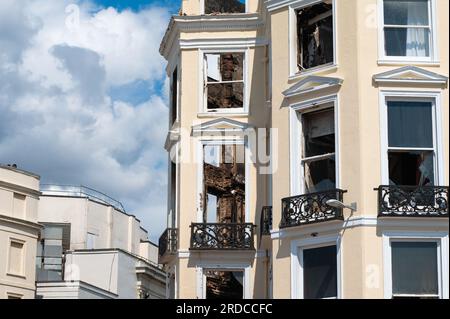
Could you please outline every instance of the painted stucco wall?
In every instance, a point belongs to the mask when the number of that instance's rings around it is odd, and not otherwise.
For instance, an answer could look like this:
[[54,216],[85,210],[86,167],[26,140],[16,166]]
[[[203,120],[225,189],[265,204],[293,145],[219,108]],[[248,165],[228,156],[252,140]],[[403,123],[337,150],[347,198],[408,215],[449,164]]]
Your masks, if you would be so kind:
[[[40,227],[37,223],[37,207],[39,192],[39,177],[33,174],[7,167],[0,166],[0,299],[8,298],[8,296],[32,299],[35,294],[35,270],[36,248]],[[21,246],[19,254],[12,253],[11,242],[19,243]],[[19,262],[12,263],[11,254],[14,254]]]

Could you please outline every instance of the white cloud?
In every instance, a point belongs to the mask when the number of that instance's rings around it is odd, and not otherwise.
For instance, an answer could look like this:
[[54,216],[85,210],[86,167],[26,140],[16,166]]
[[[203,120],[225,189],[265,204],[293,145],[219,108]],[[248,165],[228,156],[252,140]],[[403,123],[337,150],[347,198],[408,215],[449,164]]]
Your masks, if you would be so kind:
[[163,147],[167,126],[166,94],[163,90],[140,105],[131,105],[125,102],[112,100],[107,89],[143,80],[164,89],[164,62],[158,53],[159,43],[165,30],[169,14],[164,8],[149,8],[139,12],[124,11],[120,12],[110,8],[92,13],[93,4],[86,2],[81,3],[79,24],[66,25],[74,11],[65,12],[69,1],[53,0],[1,0],[0,5],[0,121],[0,162],[13,163],[42,175],[43,181],[54,183],[84,184],[98,189],[122,201],[128,210],[142,220],[143,226],[150,230],[152,239],[156,239],[165,226],[166,184],[166,154]]

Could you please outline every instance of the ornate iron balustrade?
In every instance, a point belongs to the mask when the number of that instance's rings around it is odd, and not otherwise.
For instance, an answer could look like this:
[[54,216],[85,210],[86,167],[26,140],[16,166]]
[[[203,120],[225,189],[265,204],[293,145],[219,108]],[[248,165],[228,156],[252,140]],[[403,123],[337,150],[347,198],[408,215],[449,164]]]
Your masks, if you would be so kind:
[[270,235],[270,232],[272,228],[272,206],[266,206],[262,208],[261,218],[260,227],[261,231],[260,234],[261,236]]
[[343,216],[342,209],[331,207],[325,203],[332,198],[343,202],[343,194],[347,191],[337,189],[327,191],[308,194],[282,199],[282,219],[280,224],[280,228],[294,227],[297,226],[334,220],[343,220]]
[[248,223],[193,223],[191,226],[191,243],[190,250],[254,250],[254,231],[255,225]]
[[389,186],[383,185],[376,189],[378,192],[378,216],[381,217],[387,216],[392,217],[449,217],[449,208],[448,201],[449,187],[443,186]]
[[159,239],[159,255],[160,259],[165,256],[169,254],[175,254],[177,251],[178,234],[178,230],[173,228],[168,228],[164,232]]

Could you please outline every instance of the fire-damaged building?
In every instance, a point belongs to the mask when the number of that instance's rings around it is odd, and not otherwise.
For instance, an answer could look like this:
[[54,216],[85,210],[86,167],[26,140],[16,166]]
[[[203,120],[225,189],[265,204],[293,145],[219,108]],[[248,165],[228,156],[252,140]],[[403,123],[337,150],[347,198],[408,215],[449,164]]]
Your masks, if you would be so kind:
[[449,1],[443,0],[183,0],[179,15],[172,17],[159,50],[167,61],[167,73],[170,78],[170,119],[165,147],[169,155],[167,228],[159,239],[159,260],[167,274],[167,298],[249,299],[280,298],[306,299],[375,298],[449,298],[448,215],[449,110],[448,73],[448,28]]

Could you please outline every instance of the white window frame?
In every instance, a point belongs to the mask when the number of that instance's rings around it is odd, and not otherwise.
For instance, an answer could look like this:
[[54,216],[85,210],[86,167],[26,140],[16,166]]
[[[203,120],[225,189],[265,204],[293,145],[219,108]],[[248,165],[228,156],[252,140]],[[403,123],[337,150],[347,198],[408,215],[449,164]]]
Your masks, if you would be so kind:
[[380,64],[399,63],[403,62],[407,64],[414,63],[424,63],[426,64],[430,63],[434,64],[438,63],[439,57],[438,53],[437,30],[436,0],[428,0],[429,4],[429,19],[430,37],[429,41],[430,51],[430,57],[400,56],[387,56],[385,48],[385,40],[384,7],[384,0],[378,0],[377,6],[378,8],[378,48],[379,62]]
[[226,265],[208,264],[202,264],[197,267],[197,295],[199,299],[206,299],[206,282],[207,280],[205,272],[213,270],[216,271],[239,271],[243,272],[243,299],[252,299],[250,280],[250,274],[251,266],[248,264],[230,264]]
[[443,151],[442,130],[442,120],[441,93],[433,91],[428,92],[408,91],[398,91],[382,90],[380,93],[380,109],[381,133],[381,180],[383,185],[389,185],[389,167],[388,154],[389,150],[428,150],[430,149],[414,148],[390,148],[388,138],[388,109],[387,102],[392,100],[401,101],[421,101],[432,102],[433,113],[432,117],[433,121],[433,147],[432,151],[434,151],[434,185],[440,185],[445,183]]
[[289,25],[289,79],[293,79],[314,73],[321,72],[325,70],[337,68],[338,62],[337,38],[338,33],[337,22],[337,11],[336,0],[332,0],[333,12],[333,62],[304,70],[300,71],[297,64],[298,41],[297,30],[297,20],[296,11],[323,2],[323,0],[306,0],[302,1],[297,1],[289,5],[289,17],[288,21]]
[[[448,232],[413,232],[405,231],[403,232],[399,231],[395,232],[383,232],[383,256],[384,278],[384,299],[393,299],[392,286],[392,250],[391,243],[394,242],[408,241],[413,242],[438,242],[438,276],[439,298],[444,299],[449,299],[449,239]],[[418,295],[419,297],[424,295]]]
[[[334,108],[335,129],[335,141],[336,183],[336,188],[340,189],[340,151],[339,142],[340,138],[339,117],[339,102],[338,95],[333,95],[311,100],[296,104],[291,105],[290,110],[290,169],[291,173],[290,188],[290,196],[296,196],[300,194],[304,194],[306,189],[305,185],[304,166],[302,162],[303,134],[301,114],[316,111],[321,109]],[[333,103],[333,107],[329,105]]]
[[[205,0],[200,0],[200,13],[201,15],[205,15]],[[245,13],[249,13],[249,0],[245,0]],[[243,13],[228,13],[231,14],[245,14]]]
[[330,236],[295,240],[291,242],[291,299],[304,299],[303,260],[303,250],[332,246],[336,246],[337,254],[336,256],[337,260],[337,299],[343,299],[343,279],[342,262],[343,258],[342,253],[341,236],[338,234]]
[[[209,49],[199,49],[199,71],[200,69],[199,78],[199,99],[200,103],[199,108],[199,116],[223,116],[224,114],[228,116],[239,115],[248,115],[249,105],[249,90],[248,61],[250,48],[236,47],[227,48]],[[244,86],[243,91],[243,108],[215,109],[214,111],[208,110],[207,103],[207,92],[206,88],[207,70],[205,60],[205,56],[208,54],[220,54],[224,53],[244,53],[243,70],[243,82]]]
[[[243,138],[235,138],[226,139],[220,138],[221,139],[208,138],[200,139],[197,143],[197,147],[196,158],[198,162],[197,167],[197,223],[203,223],[203,208],[201,204],[202,200],[204,178],[203,170],[204,154],[204,145],[215,145],[219,146],[224,145],[244,145],[245,153],[245,202],[250,204],[250,170],[251,156],[247,141]],[[250,212],[250,205],[245,205],[245,223],[251,223]]]

